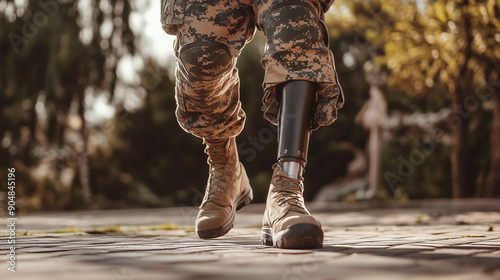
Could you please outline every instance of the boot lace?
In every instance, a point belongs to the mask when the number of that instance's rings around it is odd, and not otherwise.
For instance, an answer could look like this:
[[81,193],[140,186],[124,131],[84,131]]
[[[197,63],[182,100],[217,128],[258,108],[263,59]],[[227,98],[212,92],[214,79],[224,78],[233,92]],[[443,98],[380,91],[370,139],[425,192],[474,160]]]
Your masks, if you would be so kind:
[[228,150],[224,145],[212,145],[206,147],[205,151],[209,157],[208,156],[207,162],[209,165],[209,183],[206,191],[207,191],[209,198],[213,195],[216,195],[224,192],[225,189],[228,184],[227,180],[231,175],[234,171],[229,163],[232,161],[229,159],[227,154]]
[[302,181],[298,179],[288,177],[281,172],[278,172],[276,180],[276,184],[273,189],[273,197],[276,201],[279,206],[288,205],[297,207],[301,209],[305,209],[305,204],[303,196],[304,187]]

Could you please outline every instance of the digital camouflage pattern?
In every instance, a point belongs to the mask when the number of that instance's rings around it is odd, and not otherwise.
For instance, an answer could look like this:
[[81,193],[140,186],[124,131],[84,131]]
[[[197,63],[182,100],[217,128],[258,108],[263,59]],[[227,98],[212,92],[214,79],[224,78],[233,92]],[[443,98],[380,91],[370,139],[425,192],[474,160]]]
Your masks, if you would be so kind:
[[335,70],[333,54],[328,48],[328,38],[326,26],[323,21],[325,12],[333,2],[332,0],[252,0],[222,0],[202,1],[180,0],[162,0],[162,24],[165,31],[176,36],[175,49],[177,59],[176,80],[177,119],[183,129],[199,137],[211,139],[221,139],[238,135],[243,128],[245,117],[239,98],[239,81],[236,60],[243,48],[252,38],[256,27],[264,32],[267,38],[266,50],[261,62],[265,70],[263,107],[264,117],[276,125],[279,106],[278,85],[291,80],[307,80],[318,84],[311,128],[316,129],[321,126],[330,124],[337,118],[337,110],[343,106],[344,98]]

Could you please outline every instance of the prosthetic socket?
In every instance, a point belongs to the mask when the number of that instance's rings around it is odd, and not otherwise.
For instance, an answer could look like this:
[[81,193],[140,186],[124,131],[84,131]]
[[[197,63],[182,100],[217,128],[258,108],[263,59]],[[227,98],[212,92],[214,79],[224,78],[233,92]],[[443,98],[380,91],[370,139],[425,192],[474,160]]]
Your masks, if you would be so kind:
[[279,131],[278,160],[283,162],[283,171],[290,177],[301,179],[307,160],[307,154],[308,150],[310,133],[310,122],[311,108],[315,94],[315,84],[307,81],[290,81],[283,86],[279,119],[278,121]]

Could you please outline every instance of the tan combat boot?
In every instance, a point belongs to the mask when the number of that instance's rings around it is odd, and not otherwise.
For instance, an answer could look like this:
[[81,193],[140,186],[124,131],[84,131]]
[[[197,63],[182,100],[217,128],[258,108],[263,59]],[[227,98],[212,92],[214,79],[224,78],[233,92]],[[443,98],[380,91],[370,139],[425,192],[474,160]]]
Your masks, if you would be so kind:
[[266,209],[264,214],[263,225],[261,236],[261,240],[264,245],[272,246],[280,248],[307,248],[309,249],[322,247],[323,239],[323,233],[320,222],[309,213],[305,206],[303,196],[304,186],[302,180],[289,177],[283,172],[281,163],[278,163],[273,166],[274,171],[266,203]]
[[253,197],[253,195],[246,172],[243,166],[239,161],[235,137],[229,139],[218,141],[212,141],[205,139],[204,142],[207,146],[205,150],[208,156],[209,172],[209,176],[204,198],[199,208],[200,209],[196,220],[196,233],[201,238],[212,238],[221,236],[226,234],[233,226],[236,211],[249,204]]

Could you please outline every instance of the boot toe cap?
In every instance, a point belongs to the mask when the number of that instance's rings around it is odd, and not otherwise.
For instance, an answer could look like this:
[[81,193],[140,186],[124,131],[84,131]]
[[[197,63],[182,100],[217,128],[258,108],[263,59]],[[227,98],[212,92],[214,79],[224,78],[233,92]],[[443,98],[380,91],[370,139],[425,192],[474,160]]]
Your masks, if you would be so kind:
[[280,223],[276,224],[274,228],[275,232],[278,232],[286,229],[296,224],[312,224],[317,226],[321,229],[321,223],[314,217],[310,215],[289,215],[284,218]]
[[207,209],[209,210],[204,209],[200,210],[200,211],[196,220],[196,228],[199,232],[199,230],[209,230],[219,228],[223,226],[228,222],[231,217],[231,213],[230,207],[220,207],[217,209]]

